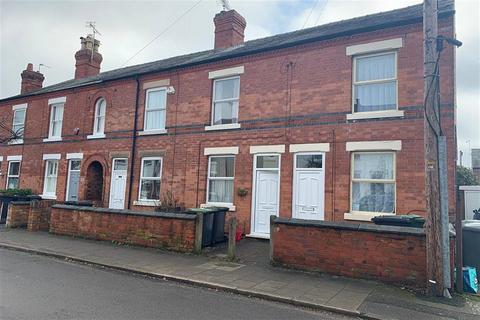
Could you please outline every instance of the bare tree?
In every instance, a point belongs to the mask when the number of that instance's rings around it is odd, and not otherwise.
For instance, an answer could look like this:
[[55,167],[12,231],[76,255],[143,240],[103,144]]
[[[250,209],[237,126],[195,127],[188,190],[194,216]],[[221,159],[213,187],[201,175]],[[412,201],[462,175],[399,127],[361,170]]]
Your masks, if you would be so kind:
[[14,140],[21,139],[23,136],[23,127],[20,128],[16,130],[13,130],[9,123],[7,116],[2,118],[0,118],[0,144],[4,144]]

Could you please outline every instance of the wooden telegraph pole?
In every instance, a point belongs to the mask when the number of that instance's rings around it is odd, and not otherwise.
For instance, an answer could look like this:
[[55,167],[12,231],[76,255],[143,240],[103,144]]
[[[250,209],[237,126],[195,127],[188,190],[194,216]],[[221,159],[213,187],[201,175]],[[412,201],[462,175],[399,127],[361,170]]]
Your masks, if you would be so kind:
[[441,132],[439,118],[440,120],[440,110],[437,98],[438,84],[437,38],[438,34],[437,17],[437,0],[424,0],[423,11],[424,53],[424,141],[425,163],[425,185],[426,207],[427,214],[426,221],[426,242],[427,264],[427,287],[430,294],[441,296],[444,290],[442,263],[441,218],[441,213],[439,179],[438,140]]

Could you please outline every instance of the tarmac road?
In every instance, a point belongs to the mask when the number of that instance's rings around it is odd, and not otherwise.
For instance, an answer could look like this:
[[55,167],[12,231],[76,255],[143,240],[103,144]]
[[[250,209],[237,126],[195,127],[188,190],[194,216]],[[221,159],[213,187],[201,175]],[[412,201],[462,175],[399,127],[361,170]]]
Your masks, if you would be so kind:
[[276,319],[353,319],[346,316],[303,309],[288,305],[249,298],[238,295],[184,285],[174,282],[148,278],[128,273],[94,267],[51,258],[4,249],[0,249],[0,320],[17,319],[141,319],[206,319],[210,320],[223,319]]

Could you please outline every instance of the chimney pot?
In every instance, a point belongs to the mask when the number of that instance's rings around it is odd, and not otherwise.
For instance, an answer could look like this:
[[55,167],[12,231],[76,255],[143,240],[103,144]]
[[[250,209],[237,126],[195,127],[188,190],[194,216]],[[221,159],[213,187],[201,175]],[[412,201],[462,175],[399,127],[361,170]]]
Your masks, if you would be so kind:
[[44,79],[44,75],[39,72],[33,71],[33,65],[32,63],[28,63],[26,68],[21,74],[21,94],[22,94],[37,90],[42,88]]
[[100,70],[100,66],[103,59],[102,55],[98,51],[100,43],[99,39],[94,39],[92,35],[88,35],[85,37],[80,37],[81,42],[81,46],[80,50],[76,52],[75,57],[76,61],[75,78],[76,79],[82,78],[99,74]]
[[233,10],[223,11],[215,15],[214,21],[215,27],[215,49],[223,49],[231,47],[240,45],[244,43],[244,31],[246,26],[246,22],[244,18],[237,11]]

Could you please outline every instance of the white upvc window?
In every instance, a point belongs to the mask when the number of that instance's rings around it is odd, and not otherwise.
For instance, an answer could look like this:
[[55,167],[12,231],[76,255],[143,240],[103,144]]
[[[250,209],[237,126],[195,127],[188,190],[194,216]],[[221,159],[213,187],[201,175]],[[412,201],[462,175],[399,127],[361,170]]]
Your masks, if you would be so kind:
[[212,126],[219,125],[238,124],[239,93],[240,91],[240,76],[234,76],[234,77],[215,79],[213,85],[212,114]]
[[18,108],[14,109],[14,113],[12,126],[12,130],[14,134],[15,138],[15,140],[11,142],[14,143],[23,143],[26,112],[27,108],[25,107],[21,107],[23,108]]
[[49,135],[48,139],[52,140],[61,138],[63,121],[64,103],[56,103],[51,105],[50,106],[51,109],[50,114],[50,118]]
[[54,198],[56,195],[56,188],[58,172],[58,160],[46,160],[45,167],[45,179],[44,184],[43,197],[50,197]]
[[9,161],[8,164],[7,178],[6,187],[8,189],[17,189],[19,188],[19,184],[20,170],[21,161]]
[[139,201],[158,201],[160,198],[161,176],[162,172],[162,158],[158,157],[143,157],[141,163],[141,171],[139,187]]
[[96,102],[95,109],[94,123],[93,134],[95,136],[99,136],[104,134],[105,124],[106,104],[106,100],[103,98],[101,98]]
[[229,206],[233,206],[234,186],[234,178],[235,156],[231,155],[224,155],[220,156],[209,156],[207,191],[207,204],[215,204]]
[[352,97],[353,109],[353,113],[372,112],[387,112],[393,110],[397,110],[397,53],[395,52],[388,52],[365,55],[355,56],[353,60],[353,92]]
[[144,131],[160,131],[165,130],[166,112],[167,88],[164,87],[160,88],[153,88],[146,91],[145,113],[144,120]]
[[395,152],[352,152],[352,158],[351,181],[351,213],[382,214],[394,214],[396,209],[396,193]]

